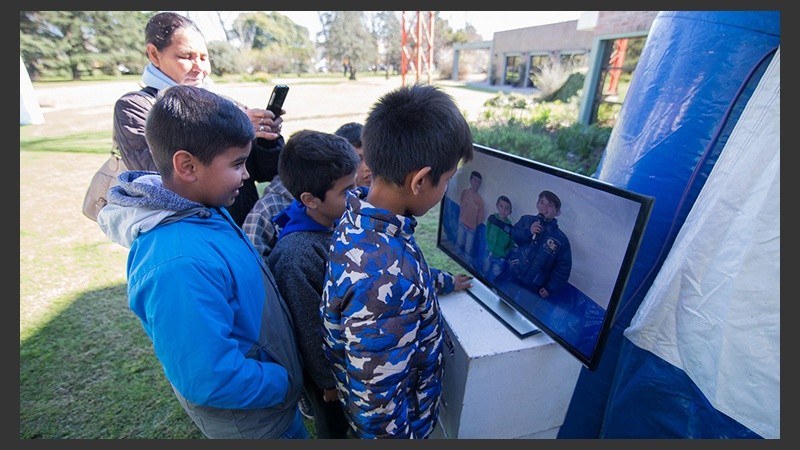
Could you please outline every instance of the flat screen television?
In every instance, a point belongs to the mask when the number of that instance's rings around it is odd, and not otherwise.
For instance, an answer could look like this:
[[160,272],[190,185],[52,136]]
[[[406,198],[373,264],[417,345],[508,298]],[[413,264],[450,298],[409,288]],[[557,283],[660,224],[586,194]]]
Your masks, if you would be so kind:
[[441,204],[436,246],[474,276],[473,287],[466,292],[483,305],[498,319],[522,338],[543,331],[591,370],[595,369],[600,357],[654,204],[654,198],[626,190],[592,178],[476,144],[474,156],[470,162],[462,164],[450,182]]

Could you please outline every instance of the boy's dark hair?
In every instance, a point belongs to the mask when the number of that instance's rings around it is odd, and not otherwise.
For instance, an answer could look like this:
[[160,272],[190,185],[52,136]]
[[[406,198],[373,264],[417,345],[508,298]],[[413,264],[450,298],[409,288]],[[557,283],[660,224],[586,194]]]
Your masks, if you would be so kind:
[[496,204],[500,203],[502,201],[506,202],[510,205],[512,205],[511,201],[510,200],[507,196],[503,195],[500,195],[497,199]]
[[543,197],[550,201],[552,204],[556,206],[556,208],[560,210],[561,204],[561,202],[558,196],[554,193],[550,191],[546,190],[544,190],[539,194],[538,198],[542,198]]
[[472,171],[470,175],[470,178],[475,177],[479,179],[480,180],[482,180],[482,175],[477,171]]
[[362,147],[362,141],[361,134],[364,126],[360,123],[355,122],[351,122],[345,124],[341,126],[336,130],[334,134],[343,137],[348,140],[352,146],[358,148]]
[[343,137],[328,133],[310,130],[301,130],[293,133],[281,151],[278,162],[278,171],[281,180],[289,192],[299,201],[301,194],[307,191],[324,202],[326,192],[333,187],[336,181],[345,176],[355,173],[360,163],[360,159],[351,144]]
[[183,149],[195,156],[203,165],[210,165],[214,158],[232,147],[243,147],[255,140],[255,132],[249,119],[242,109],[229,100],[202,88],[186,85],[177,85],[161,91],[147,118],[145,129],[145,137],[157,167],[163,177],[170,178],[173,172],[172,158],[177,150]]
[[198,26],[190,19],[174,12],[161,12],[150,18],[145,27],[145,42],[148,44],[153,44],[160,52],[171,45],[175,31],[182,29],[191,29],[203,36]]
[[406,176],[411,172],[428,166],[432,168],[430,175],[434,185],[438,185],[441,175],[456,167],[460,160],[471,161],[473,154],[472,134],[467,122],[450,95],[434,86],[417,84],[399,88],[383,95],[371,109],[365,123],[362,135],[365,162],[371,170],[374,177],[379,177],[398,185],[403,185]]

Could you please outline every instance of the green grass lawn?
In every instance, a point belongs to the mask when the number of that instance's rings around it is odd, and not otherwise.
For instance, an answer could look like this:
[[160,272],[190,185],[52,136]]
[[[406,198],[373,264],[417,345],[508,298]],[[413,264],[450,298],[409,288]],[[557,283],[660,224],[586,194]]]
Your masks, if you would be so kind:
[[27,129],[20,128],[20,289],[19,438],[26,439],[203,438],[176,401],[156,359],[140,323],[127,306],[125,267],[127,250],[105,238],[95,223],[82,215],[81,206],[85,189],[95,170],[107,156],[110,143],[109,132],[85,133],[58,138],[26,138]]

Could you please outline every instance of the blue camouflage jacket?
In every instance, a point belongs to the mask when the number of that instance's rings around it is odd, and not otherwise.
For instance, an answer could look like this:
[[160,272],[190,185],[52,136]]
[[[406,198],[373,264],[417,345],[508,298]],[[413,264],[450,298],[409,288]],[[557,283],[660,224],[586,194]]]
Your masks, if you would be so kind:
[[412,217],[399,216],[373,206],[365,201],[367,190],[363,188],[360,195],[348,194],[346,210],[333,235],[330,258],[327,266],[321,306],[324,340],[323,348],[332,365],[345,412],[358,438],[427,438],[436,424],[441,391],[442,361],[442,323],[437,294],[453,292],[455,278],[448,272],[429,267],[413,237],[417,221]]

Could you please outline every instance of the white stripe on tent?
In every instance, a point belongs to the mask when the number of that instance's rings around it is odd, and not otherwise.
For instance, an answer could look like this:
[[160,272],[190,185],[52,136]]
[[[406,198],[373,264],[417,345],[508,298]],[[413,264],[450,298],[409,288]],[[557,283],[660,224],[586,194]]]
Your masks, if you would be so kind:
[[637,346],[650,352],[682,370],[689,376],[715,408],[765,438],[780,438],[780,50],[779,48],[742,114],[692,209],[658,275],[624,335]]

